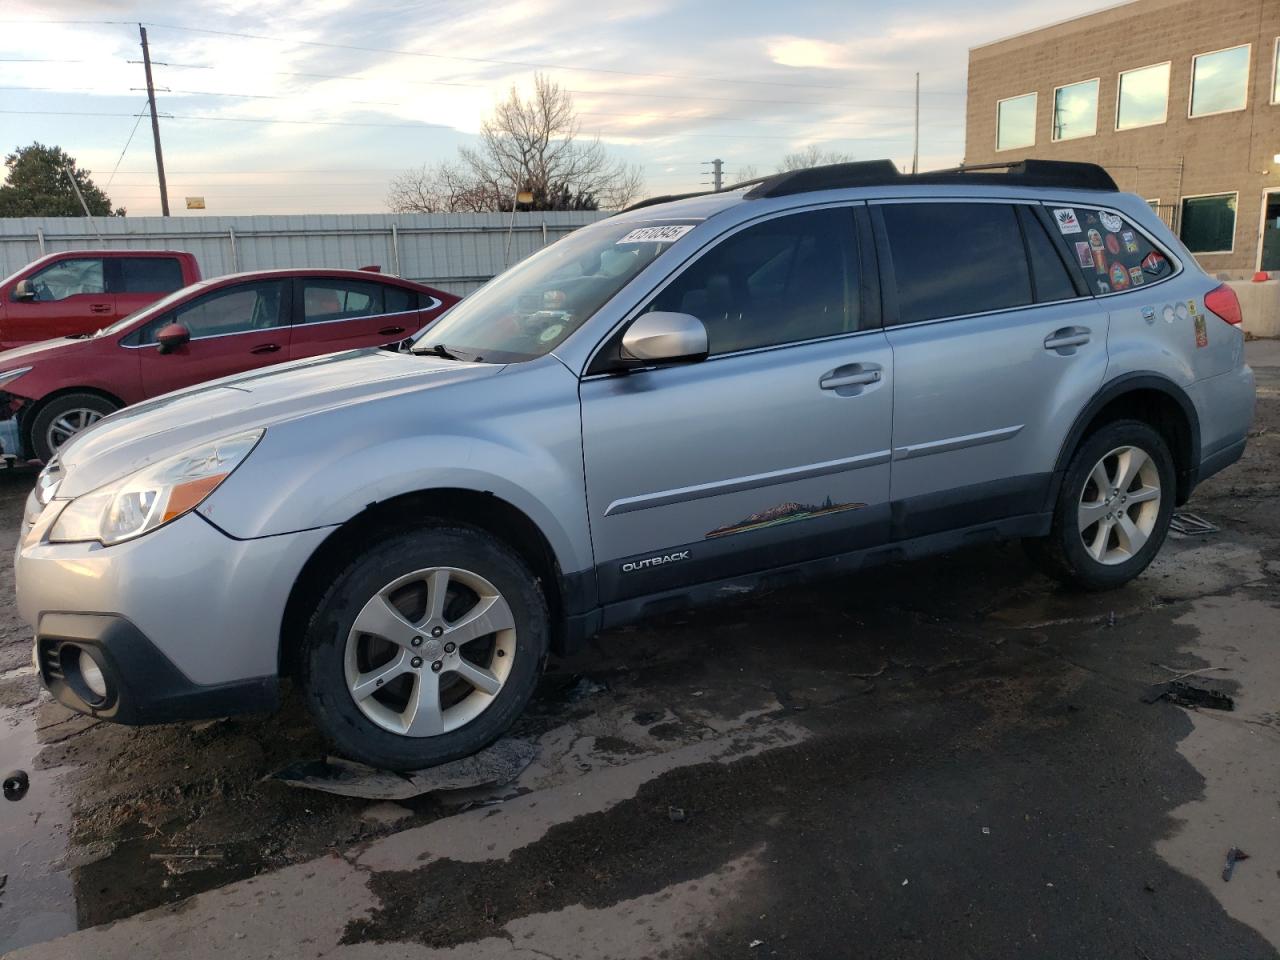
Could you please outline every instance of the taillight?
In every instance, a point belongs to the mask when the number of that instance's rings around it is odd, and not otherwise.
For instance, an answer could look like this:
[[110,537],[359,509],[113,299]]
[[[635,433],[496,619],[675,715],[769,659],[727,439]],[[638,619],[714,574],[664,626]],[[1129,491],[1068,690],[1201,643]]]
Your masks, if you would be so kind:
[[1224,283],[1205,294],[1204,303],[1206,308],[1227,323],[1236,326],[1241,326],[1243,321],[1240,304],[1236,292],[1228,285]]

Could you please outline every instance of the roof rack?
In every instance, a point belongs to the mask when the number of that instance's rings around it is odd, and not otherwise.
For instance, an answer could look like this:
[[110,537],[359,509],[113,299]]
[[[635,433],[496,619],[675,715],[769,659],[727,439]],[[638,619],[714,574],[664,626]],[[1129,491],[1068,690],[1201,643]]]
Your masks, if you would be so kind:
[[820,190],[870,186],[951,184],[960,183],[1049,187],[1117,192],[1118,187],[1112,178],[1100,165],[1089,163],[1028,159],[1020,161],[972,165],[908,175],[900,173],[891,160],[864,161],[815,167],[787,172],[763,179],[744,194],[747,199],[778,197]]
[[619,213],[624,213],[651,206],[701,196],[710,195],[716,191],[698,191],[687,193],[652,197],[642,200],[622,209]]

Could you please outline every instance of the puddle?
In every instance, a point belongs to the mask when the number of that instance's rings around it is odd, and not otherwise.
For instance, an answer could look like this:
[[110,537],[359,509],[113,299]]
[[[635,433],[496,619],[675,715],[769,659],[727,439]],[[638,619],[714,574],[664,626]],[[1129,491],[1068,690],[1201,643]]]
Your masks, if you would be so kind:
[[19,769],[29,772],[30,788],[19,801],[0,800],[0,877],[7,877],[0,889],[0,953],[73,931],[78,927],[72,879],[67,871],[54,866],[65,854],[70,812],[60,784],[64,769],[35,769],[33,759],[38,751],[33,704],[11,709],[0,709],[0,774]]

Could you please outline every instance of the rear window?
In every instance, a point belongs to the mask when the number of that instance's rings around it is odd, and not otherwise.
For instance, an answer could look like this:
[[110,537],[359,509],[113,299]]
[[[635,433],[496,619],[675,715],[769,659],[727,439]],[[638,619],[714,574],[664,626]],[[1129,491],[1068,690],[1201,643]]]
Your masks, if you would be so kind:
[[1168,276],[1172,271],[1172,264],[1163,252],[1158,249],[1127,219],[1110,211],[1096,208],[1048,206],[1051,217],[1071,251],[1076,265],[1091,291],[1100,294],[1125,291]]
[[892,260],[898,307],[897,323],[909,323],[1018,307],[1032,303],[1031,279],[1019,224],[1012,206],[1000,203],[942,203],[885,204],[876,208],[882,216]]
[[171,292],[184,286],[182,271],[179,261],[170,257],[138,257],[136,258],[116,258],[115,264],[119,272],[118,286],[114,292],[132,293],[137,292]]

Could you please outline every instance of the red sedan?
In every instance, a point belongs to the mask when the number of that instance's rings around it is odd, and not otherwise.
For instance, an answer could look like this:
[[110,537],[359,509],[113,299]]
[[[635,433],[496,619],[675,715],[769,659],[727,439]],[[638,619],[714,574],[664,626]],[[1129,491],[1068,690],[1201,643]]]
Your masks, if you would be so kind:
[[367,271],[300,269],[235,274],[192,284],[93,334],[52,340],[0,352],[0,442],[5,456],[46,461],[73,434],[118,408],[195,384],[268,365],[353,348],[391,345],[409,337],[457,302],[459,297],[414,282]]

